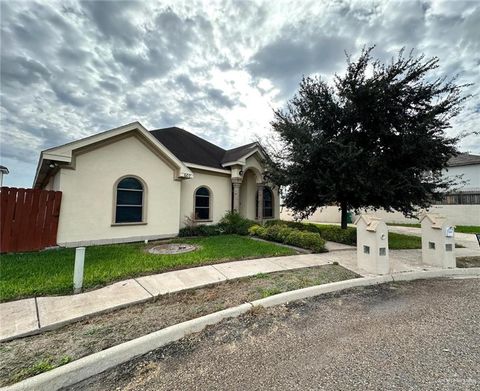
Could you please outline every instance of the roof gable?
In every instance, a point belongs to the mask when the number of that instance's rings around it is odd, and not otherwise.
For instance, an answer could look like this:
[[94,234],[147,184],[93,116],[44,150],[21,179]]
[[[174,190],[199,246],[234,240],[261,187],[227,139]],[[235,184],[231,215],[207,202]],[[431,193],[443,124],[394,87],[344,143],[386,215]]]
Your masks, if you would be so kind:
[[222,164],[228,164],[226,163],[237,161],[241,159],[247,155],[258,147],[258,143],[254,142],[249,144],[228,150],[225,153],[222,159]]
[[380,218],[367,214],[362,214],[356,219],[355,223],[357,226],[360,222],[364,222],[366,226],[366,230],[372,232],[376,232],[379,226],[384,224],[383,220]]
[[33,185],[33,187],[41,187],[46,178],[50,175],[52,162],[57,162],[68,166],[73,163],[74,155],[77,151],[81,151],[90,148],[94,148],[112,140],[116,140],[119,137],[124,137],[129,134],[134,134],[140,138],[147,144],[167,162],[171,165],[175,172],[175,178],[189,178],[193,176],[192,172],[168,149],[154,137],[138,122],[134,122],[129,124],[100,133],[75,141],[56,147],[48,149],[42,152],[39,161]]
[[421,222],[426,219],[430,221],[431,227],[435,229],[441,229],[446,221],[446,217],[436,213],[424,213],[420,218],[419,222]]
[[480,155],[476,155],[465,153],[461,153],[456,156],[450,158],[447,164],[448,167],[463,166],[469,165],[480,164]]

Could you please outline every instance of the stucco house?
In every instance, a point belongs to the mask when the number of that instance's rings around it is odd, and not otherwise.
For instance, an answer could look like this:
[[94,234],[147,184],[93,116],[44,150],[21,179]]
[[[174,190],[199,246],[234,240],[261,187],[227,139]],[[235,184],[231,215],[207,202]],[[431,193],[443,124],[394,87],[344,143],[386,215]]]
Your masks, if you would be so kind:
[[270,186],[263,180],[265,151],[255,142],[232,149],[226,150],[182,129],[174,127],[149,131],[138,122],[126,125],[41,152],[34,181],[33,188],[63,191],[57,238],[58,245],[69,246],[133,241],[171,237],[176,236],[188,217],[201,224],[217,223],[227,211],[235,210],[247,218],[259,220],[279,217],[279,190]]
[[461,153],[449,160],[447,168],[443,171],[443,175],[448,178],[460,176],[463,183],[459,186],[457,186],[456,192],[480,192],[480,155],[465,153]]

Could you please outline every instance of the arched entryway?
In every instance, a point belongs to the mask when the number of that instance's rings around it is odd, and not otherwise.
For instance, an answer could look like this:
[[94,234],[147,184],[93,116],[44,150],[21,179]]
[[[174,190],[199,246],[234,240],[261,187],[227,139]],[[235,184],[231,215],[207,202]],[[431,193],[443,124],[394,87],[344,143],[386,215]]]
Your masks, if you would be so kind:
[[246,218],[254,220],[256,217],[256,201],[257,187],[258,177],[256,171],[249,169],[244,172],[242,180],[240,187],[240,206],[239,213]]
[[[275,202],[274,197],[274,193],[270,188],[265,186],[263,182],[263,177],[260,171],[256,167],[251,167],[242,172],[241,181],[233,182],[232,203],[232,209],[236,209],[242,216],[252,220],[262,220],[265,218],[275,218],[274,208]],[[235,197],[238,197],[238,207],[235,207]]]

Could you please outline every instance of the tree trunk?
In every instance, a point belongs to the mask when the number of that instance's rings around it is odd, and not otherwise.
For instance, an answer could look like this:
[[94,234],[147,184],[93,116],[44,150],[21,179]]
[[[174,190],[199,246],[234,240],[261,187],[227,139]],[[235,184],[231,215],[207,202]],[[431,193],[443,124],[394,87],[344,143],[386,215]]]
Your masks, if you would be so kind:
[[346,202],[342,201],[341,204],[341,228],[343,229],[347,229],[347,211],[348,211]]

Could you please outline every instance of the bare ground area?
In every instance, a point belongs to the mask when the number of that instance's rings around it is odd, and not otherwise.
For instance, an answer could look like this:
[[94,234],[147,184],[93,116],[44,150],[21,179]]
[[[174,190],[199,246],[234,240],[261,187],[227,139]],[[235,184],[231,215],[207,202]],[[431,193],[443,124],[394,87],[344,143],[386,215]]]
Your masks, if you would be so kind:
[[2,358],[0,365],[0,385],[6,385],[48,370],[71,361],[172,325],[230,307],[285,291],[358,277],[356,274],[338,265],[324,265],[324,266],[267,274],[260,274],[256,276],[222,283],[207,287],[159,297],[155,300],[89,318],[53,331],[0,344],[0,351]]
[[230,319],[75,385],[69,390],[145,390],[311,390],[478,390],[480,386],[480,299],[480,279],[439,279],[400,283],[394,283],[339,292],[264,310],[258,310]]
[[457,257],[456,262],[457,267],[461,268],[480,267],[480,256],[471,256],[469,257]]

